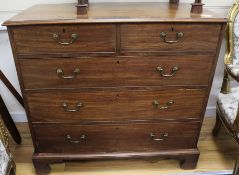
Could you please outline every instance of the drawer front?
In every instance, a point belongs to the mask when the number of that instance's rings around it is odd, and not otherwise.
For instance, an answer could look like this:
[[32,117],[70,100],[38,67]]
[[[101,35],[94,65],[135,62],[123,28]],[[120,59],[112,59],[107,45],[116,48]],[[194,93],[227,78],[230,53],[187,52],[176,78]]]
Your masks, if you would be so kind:
[[100,24],[98,25],[65,25],[43,26],[31,26],[17,27],[13,29],[13,35],[14,41],[16,45],[16,52],[21,55],[28,54],[53,54],[58,53],[65,54],[70,53],[70,54],[86,52],[115,52],[116,44],[116,29],[115,25],[108,25]]
[[184,24],[174,23],[168,24],[126,24],[121,26],[121,52],[183,52],[211,52],[215,53],[217,48],[221,27],[220,25],[204,24]]
[[197,137],[199,130],[200,123],[171,123],[149,124],[141,124],[97,125],[61,125],[49,126],[35,126],[34,130],[37,140],[38,148],[38,152],[51,153],[80,153],[84,154],[95,153],[132,152],[149,152],[165,150],[186,149],[195,148],[197,143]]
[[156,119],[161,120],[182,119],[186,119],[190,118],[199,119],[201,115],[205,94],[206,96],[206,90],[196,89],[182,89],[160,90],[119,90],[105,90],[100,91],[84,92],[64,92],[60,91],[54,92],[31,93],[27,95],[27,99],[32,122],[62,122],[67,123],[105,121],[121,121],[123,120],[128,121],[149,120]]
[[109,58],[94,58],[62,59],[27,59],[19,60],[20,65],[25,89],[69,88],[94,87],[105,87],[128,86],[145,86],[190,85],[208,85],[213,59],[211,56],[194,56],[190,55],[188,56],[171,56],[149,57],[131,57]]

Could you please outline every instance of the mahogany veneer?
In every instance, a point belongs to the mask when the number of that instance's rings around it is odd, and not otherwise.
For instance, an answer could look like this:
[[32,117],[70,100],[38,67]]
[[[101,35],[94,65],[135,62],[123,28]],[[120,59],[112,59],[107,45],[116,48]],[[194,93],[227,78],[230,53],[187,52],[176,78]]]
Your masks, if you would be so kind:
[[[137,89],[129,90],[119,88],[112,90],[107,89],[94,91],[90,90],[86,91],[64,92],[60,91],[50,92],[39,92],[29,93],[26,97],[28,102],[32,123],[52,122],[50,123],[59,122],[67,123],[69,119],[73,122],[86,122],[109,121],[128,121],[155,120],[175,120],[191,118],[200,119],[201,113],[201,106],[203,105],[206,89],[164,89],[149,89],[141,90]],[[82,103],[82,106],[78,112],[69,112],[63,107],[63,103],[67,103],[70,109],[74,109],[77,103]],[[171,99],[174,103],[167,109],[160,109],[161,106],[165,106]],[[153,103],[156,100],[160,102],[159,106],[154,106]]]
[[[90,125],[59,125],[55,127],[49,126],[38,126],[34,127],[39,147],[37,151],[40,153],[80,153],[85,154],[100,153],[104,154],[118,152],[155,152],[159,150],[166,150],[189,149],[196,146],[197,140],[197,130],[199,129],[199,125],[197,122],[181,123],[172,123],[163,123],[159,126],[157,123],[131,124],[121,124],[101,125],[97,125],[93,127]],[[161,142],[153,142],[150,134],[155,134],[155,138],[162,136],[160,135],[168,133],[168,139],[165,135],[165,140]],[[66,138],[66,133],[73,133],[69,136],[71,136],[73,140],[77,140],[82,137],[81,144],[69,144],[70,141]],[[181,132],[177,130],[178,127],[181,128]],[[53,145],[50,148],[49,145]],[[83,138],[83,134],[85,137]]]
[[[58,25],[44,26],[27,26],[21,27],[23,26],[16,27],[13,32],[13,36],[15,40],[16,44],[16,51],[19,55],[23,55],[35,53],[41,54],[58,53],[64,53],[64,54],[68,53],[95,52],[116,52],[116,26],[112,24],[106,24],[91,25],[87,25],[62,25],[59,27]],[[52,39],[54,34],[58,34],[61,40],[66,42],[71,39],[71,34],[77,34],[78,39],[74,43],[73,45],[68,46],[64,46],[57,44],[56,40]]]
[[[171,24],[158,23],[154,24],[125,24],[120,26],[121,32],[121,45],[120,49],[122,53],[135,52],[172,52],[170,51],[179,52],[210,52],[215,53],[217,48],[218,38],[221,28],[219,24],[212,25],[204,24],[192,24],[188,25],[184,23],[177,23]],[[163,31],[167,36],[167,40],[172,40],[172,41],[176,40],[176,36],[179,32],[183,32],[184,35],[177,44],[166,44],[160,35]]]
[[49,172],[49,164],[74,160],[92,160],[130,158],[148,158],[155,157],[179,159],[181,167],[185,169],[191,169],[196,167],[199,155],[197,144],[217,61],[224,30],[227,20],[206,10],[201,14],[190,14],[191,4],[177,4],[178,0],[171,3],[124,3],[90,4],[87,10],[87,14],[76,14],[75,4],[41,5],[35,6],[5,22],[8,30],[25,104],[35,150],[33,160],[37,174],[43,174]]
[[[159,56],[150,56],[146,57],[142,56],[122,57],[108,57],[76,58],[63,58],[29,59],[23,59],[19,60],[19,63],[21,70],[25,89],[66,88],[95,87],[99,86],[104,87],[131,86],[152,86],[171,85],[203,85],[207,86],[210,79],[209,78],[214,61],[210,55],[184,55],[180,56],[176,55],[172,56]],[[73,79],[64,80],[57,75],[57,69],[61,68],[65,75],[71,75],[75,69],[80,69],[80,73]],[[177,72],[177,76],[171,77],[162,77],[159,71],[157,71],[157,67],[162,67],[165,74],[169,74],[176,65],[179,69]],[[191,75],[197,75],[197,78],[196,78]]]

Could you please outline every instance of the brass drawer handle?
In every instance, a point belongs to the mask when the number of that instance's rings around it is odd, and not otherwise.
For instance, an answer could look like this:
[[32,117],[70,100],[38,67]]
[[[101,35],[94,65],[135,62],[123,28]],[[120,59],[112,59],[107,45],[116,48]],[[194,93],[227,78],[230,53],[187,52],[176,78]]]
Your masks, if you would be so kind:
[[67,42],[63,42],[61,39],[61,38],[60,34],[58,34],[54,33],[53,35],[53,39],[59,43],[59,44],[64,45],[68,45],[72,44],[78,39],[78,35],[76,34],[71,34],[71,40]]
[[75,109],[70,109],[68,104],[65,102],[63,102],[62,104],[62,108],[63,107],[65,111],[70,112],[78,112],[82,107],[83,109],[83,105],[84,106],[82,102],[78,102],[76,105]]
[[83,134],[81,135],[79,140],[73,140],[72,138],[68,133],[66,136],[66,141],[73,144],[79,144],[86,140],[86,135]]
[[174,43],[178,43],[180,39],[181,38],[185,35],[184,34],[183,32],[178,32],[176,35],[176,40],[167,40],[167,34],[165,32],[161,32],[160,35],[160,36],[164,41],[166,43],[173,44]]
[[81,69],[77,68],[73,71],[73,75],[67,76],[64,75],[64,73],[63,69],[59,68],[57,68],[56,72],[58,76],[59,77],[63,79],[72,79],[76,77],[76,76],[80,74],[80,70]]
[[168,133],[164,133],[160,134],[161,135],[157,138],[156,139],[156,134],[152,133],[150,133],[150,136],[153,141],[164,141],[168,138],[169,134]]
[[176,75],[176,73],[181,69],[177,66],[175,66],[171,69],[171,73],[169,74],[165,74],[164,69],[160,66],[159,65],[156,69],[160,74],[162,77],[172,77]]
[[163,110],[167,109],[174,104],[174,101],[173,100],[169,100],[165,105],[166,106],[160,106],[160,104],[158,100],[154,100],[153,103],[153,104],[155,107],[155,108]]

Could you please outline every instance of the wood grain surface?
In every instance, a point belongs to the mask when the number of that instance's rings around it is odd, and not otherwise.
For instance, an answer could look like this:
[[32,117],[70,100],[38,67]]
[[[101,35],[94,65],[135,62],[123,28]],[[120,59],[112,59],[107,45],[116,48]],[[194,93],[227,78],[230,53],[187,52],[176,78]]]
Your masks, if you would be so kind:
[[[63,122],[67,123],[84,122],[91,122],[93,123],[98,121],[105,122],[115,121],[122,122],[150,120],[169,120],[192,119],[200,120],[201,118],[202,105],[205,97],[205,89],[186,89],[158,90],[156,89],[149,90],[131,90],[117,89],[114,91],[109,90],[81,92],[77,91],[73,92],[51,91],[50,92],[30,93],[27,96],[30,114],[32,122],[47,122],[56,123]],[[168,109],[159,109],[162,107],[168,107],[167,104],[171,99],[175,103],[169,106]],[[152,103],[156,100],[160,103],[158,107]],[[77,103],[82,103],[83,106],[79,108],[76,107]],[[64,102],[68,104],[67,109],[62,106]],[[79,110],[75,112],[67,112],[66,109],[73,110]]]
[[[40,26],[32,26],[16,27],[13,31],[13,37],[15,41],[16,47],[16,52],[19,54],[41,54],[60,53],[64,54],[69,53],[92,52],[115,52],[116,48],[116,26],[112,24],[104,25],[105,24],[93,25],[87,24],[89,25],[62,25]],[[59,35],[59,41],[62,42],[68,42],[68,43],[72,41],[71,35],[76,33],[77,37],[72,44],[66,45],[59,44],[57,40],[53,38],[53,34]]]
[[[172,23],[162,24],[156,23],[158,24],[131,24],[121,25],[121,52],[125,53],[130,52],[157,52],[161,51],[162,52],[190,52],[188,51],[195,52],[210,52],[215,53],[217,48],[218,36],[220,32],[221,26],[219,25],[205,24],[192,24],[188,25],[187,23]],[[176,43],[165,43],[160,35],[163,31],[166,35],[166,41],[179,41]],[[177,35],[180,31],[185,35],[181,38],[177,39]]]
[[[174,122],[170,123],[164,122],[166,123],[152,124],[131,124],[103,125],[95,125],[93,128],[92,125],[57,125],[43,126],[37,125],[34,129],[39,147],[37,149],[38,153],[56,153],[60,154],[75,153],[86,154],[103,153],[103,154],[112,153],[155,152],[165,150],[190,149],[195,147],[197,140],[198,123],[182,123]],[[78,143],[70,143],[70,141],[66,139],[66,135],[71,135],[71,141],[81,141]],[[155,138],[151,138],[150,133],[155,134]],[[158,142],[152,139],[163,139]],[[84,135],[86,139],[81,139],[82,135]],[[164,133],[168,135],[167,137],[163,137]]]
[[[213,117],[205,120],[203,126],[198,146],[201,153],[198,164],[197,168],[194,170],[188,170],[186,171],[179,168],[177,160],[169,159],[163,159],[153,158],[146,160],[125,160],[103,161],[69,162],[58,164],[51,164],[52,170],[51,175],[63,175],[61,174],[70,175],[119,175],[123,174],[128,175],[133,175],[137,174],[142,175],[157,175],[180,174],[189,175],[187,174],[202,173],[213,174],[213,172],[232,172],[238,153],[238,149],[237,145],[229,135],[223,128],[217,138],[213,138],[211,133],[215,122],[215,118]],[[35,171],[31,160],[33,148],[31,136],[28,127],[29,126],[25,123],[21,124],[16,124],[22,136],[23,141],[21,146],[16,145],[14,141],[10,137],[10,147],[14,157],[17,167],[17,175],[35,175]]]
[[[180,56],[157,56],[145,57],[141,56],[127,57],[95,57],[89,58],[85,57],[79,58],[63,58],[35,59],[21,59],[19,62],[23,79],[24,88],[27,90],[34,89],[53,89],[68,88],[75,89],[85,87],[101,87],[144,86],[192,85],[208,86],[209,76],[211,72],[211,67],[213,63],[213,56],[209,55],[182,55]],[[157,71],[157,67],[161,67],[163,70],[163,74],[172,75],[172,70],[175,66],[180,69],[171,77],[164,77],[161,73]],[[65,79],[57,75],[57,69],[62,69],[64,76],[74,76],[72,79]],[[75,76],[74,71],[78,68],[80,70],[79,74]],[[193,76],[191,75],[197,75],[197,79]]]

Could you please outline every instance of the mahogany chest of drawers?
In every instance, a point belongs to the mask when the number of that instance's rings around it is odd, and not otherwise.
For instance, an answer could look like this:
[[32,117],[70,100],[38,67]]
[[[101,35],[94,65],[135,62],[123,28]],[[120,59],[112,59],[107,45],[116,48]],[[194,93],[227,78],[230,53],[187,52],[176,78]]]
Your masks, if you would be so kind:
[[105,4],[91,4],[87,14],[77,16],[74,4],[44,5],[35,6],[4,23],[8,28],[11,43],[24,100],[35,150],[33,160],[37,174],[46,173],[49,169],[49,164],[74,160],[91,160],[125,158],[140,158],[159,157],[174,158],[180,160],[181,167],[185,169],[191,169],[196,167],[199,155],[197,144],[216,65],[225,25],[227,20],[206,10],[201,15],[190,14],[190,4],[170,5],[166,3],[109,3]]

